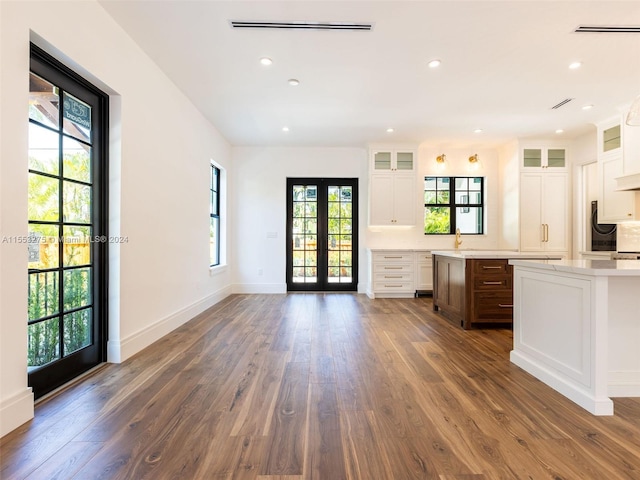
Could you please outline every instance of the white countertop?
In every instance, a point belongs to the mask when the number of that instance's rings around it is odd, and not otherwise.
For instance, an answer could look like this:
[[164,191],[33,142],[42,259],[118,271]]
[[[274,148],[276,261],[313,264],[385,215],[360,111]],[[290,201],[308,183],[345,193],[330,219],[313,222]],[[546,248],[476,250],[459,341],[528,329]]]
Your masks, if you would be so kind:
[[527,258],[525,259],[547,260],[555,258],[560,258],[556,255],[551,255],[543,253],[527,252],[521,252],[513,250],[467,250],[461,249],[459,250],[442,250],[432,251],[432,254],[457,258],[470,259],[510,259],[514,258],[521,259]]
[[593,276],[640,276],[640,260],[579,260],[575,259],[567,260],[527,260],[514,258],[508,262],[515,266],[523,266],[548,271],[553,271],[571,273]]

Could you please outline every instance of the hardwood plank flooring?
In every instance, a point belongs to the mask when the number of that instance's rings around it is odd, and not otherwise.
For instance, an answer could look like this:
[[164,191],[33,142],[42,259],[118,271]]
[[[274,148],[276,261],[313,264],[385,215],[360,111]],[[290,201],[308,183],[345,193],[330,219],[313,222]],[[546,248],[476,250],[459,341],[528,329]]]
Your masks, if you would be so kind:
[[371,300],[362,295],[305,293],[285,295],[232,295],[119,366],[109,365],[36,406],[36,418],[0,440],[0,478],[38,480],[150,479],[301,480],[356,480],[631,479],[640,480],[640,399],[614,399],[616,415],[596,418],[509,362],[513,334],[509,329],[463,330],[431,311],[431,298]]

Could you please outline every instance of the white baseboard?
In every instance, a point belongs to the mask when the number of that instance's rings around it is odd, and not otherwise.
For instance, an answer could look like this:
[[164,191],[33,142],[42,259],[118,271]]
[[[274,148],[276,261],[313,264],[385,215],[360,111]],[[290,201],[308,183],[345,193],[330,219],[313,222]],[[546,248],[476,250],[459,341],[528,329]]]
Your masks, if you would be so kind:
[[28,388],[4,400],[0,404],[0,438],[30,420],[34,417],[34,398],[32,390],[29,386]]
[[231,287],[234,294],[287,294],[287,287],[286,283],[265,283],[263,284],[235,284]]
[[163,319],[159,320],[144,328],[121,340],[109,340],[107,346],[108,363],[120,363],[124,361],[196,316],[225,298],[232,293],[231,287],[227,286],[202,299],[197,302],[178,311]]

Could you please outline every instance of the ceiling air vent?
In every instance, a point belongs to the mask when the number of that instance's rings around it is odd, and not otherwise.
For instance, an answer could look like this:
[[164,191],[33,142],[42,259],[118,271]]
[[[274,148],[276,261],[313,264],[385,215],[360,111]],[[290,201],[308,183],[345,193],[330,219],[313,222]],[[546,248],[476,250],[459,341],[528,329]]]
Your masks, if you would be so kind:
[[373,27],[373,23],[354,23],[332,22],[268,22],[246,21],[230,21],[231,27],[241,29],[287,29],[310,30],[335,30],[358,31],[370,31]]
[[557,109],[565,105],[574,99],[572,98],[566,98],[558,103],[552,107],[550,108],[553,109]]
[[579,25],[575,30],[576,33],[640,33],[640,26],[626,26],[586,25]]

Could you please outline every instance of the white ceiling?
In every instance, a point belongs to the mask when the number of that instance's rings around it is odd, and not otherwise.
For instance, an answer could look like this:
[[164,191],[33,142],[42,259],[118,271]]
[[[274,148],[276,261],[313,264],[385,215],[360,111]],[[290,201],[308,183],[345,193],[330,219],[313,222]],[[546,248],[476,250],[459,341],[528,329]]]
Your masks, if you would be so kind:
[[[555,136],[555,129],[565,129],[564,137],[571,138],[593,129],[593,123],[611,116],[640,93],[640,34],[593,34],[573,33],[579,25],[640,25],[640,1],[389,1],[285,1],[241,1],[101,0],[101,4],[233,145],[290,146],[362,146],[371,142],[426,142],[433,145],[492,146],[514,138]],[[371,32],[272,30],[239,30],[230,28],[229,20],[374,22]],[[433,58],[441,59],[443,65],[433,70],[426,65]],[[258,60],[265,55],[273,59],[273,65],[264,68]],[[567,97],[575,99],[557,110],[550,108]],[[572,61],[584,62],[578,71],[567,68]],[[299,87],[288,86],[288,78],[300,79]],[[587,112],[581,109],[587,103],[595,106]],[[395,133],[385,133],[392,126]]]

